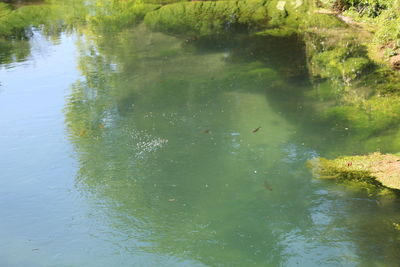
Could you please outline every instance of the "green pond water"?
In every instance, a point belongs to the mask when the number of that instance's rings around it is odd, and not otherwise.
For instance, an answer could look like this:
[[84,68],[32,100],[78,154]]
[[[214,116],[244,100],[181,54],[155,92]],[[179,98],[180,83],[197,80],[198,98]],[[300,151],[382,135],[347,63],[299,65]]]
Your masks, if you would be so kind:
[[34,30],[29,42],[31,55],[23,58],[15,57],[2,65],[0,71],[0,266],[378,266],[397,266],[400,261],[400,236],[392,224],[400,222],[400,200],[394,195],[372,194],[370,188],[314,179],[305,165],[306,161],[316,156],[334,156],[347,149],[342,144],[344,133],[321,131],[300,95],[311,88],[303,46],[300,39],[255,37],[240,33],[209,41],[180,38],[153,32],[140,25],[126,30],[93,36],[71,32],[49,40],[38,30]]

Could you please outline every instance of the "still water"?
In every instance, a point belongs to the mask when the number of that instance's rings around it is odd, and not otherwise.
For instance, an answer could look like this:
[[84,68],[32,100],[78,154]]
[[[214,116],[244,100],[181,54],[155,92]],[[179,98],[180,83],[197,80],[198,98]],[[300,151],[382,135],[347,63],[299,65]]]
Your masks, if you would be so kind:
[[2,65],[0,72],[0,219],[0,266],[396,266],[400,261],[400,237],[392,225],[400,221],[400,202],[396,196],[371,195],[367,189],[314,179],[305,165],[306,161],[316,156],[335,156],[335,151],[346,150],[340,145],[343,135],[332,133],[327,137],[314,122],[314,114],[306,109],[301,98],[302,92],[311,90],[302,44],[297,38],[277,39],[254,37],[241,33],[219,40],[199,41],[152,32],[141,25],[134,28],[102,36],[91,36],[74,33],[64,33],[56,40],[48,40],[37,29],[30,40],[31,52],[29,57]]

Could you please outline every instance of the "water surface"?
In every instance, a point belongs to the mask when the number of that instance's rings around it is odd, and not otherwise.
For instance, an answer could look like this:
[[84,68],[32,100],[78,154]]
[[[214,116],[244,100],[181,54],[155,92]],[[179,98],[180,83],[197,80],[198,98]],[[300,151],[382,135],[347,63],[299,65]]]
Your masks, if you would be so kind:
[[301,41],[295,37],[287,39],[254,37],[241,33],[215,40],[199,41],[152,32],[141,25],[129,29],[93,36],[69,33],[50,43],[38,30],[31,39],[31,54],[27,59],[4,65],[0,71],[0,147],[1,162],[0,197],[0,266],[328,266],[395,266],[400,260],[400,239],[392,224],[400,221],[398,197],[375,196],[369,189],[315,180],[305,166],[306,161],[316,156],[334,155],[341,147],[342,134],[333,132],[328,138],[314,121],[315,114],[308,111],[301,97],[302,93],[312,89],[307,75],[307,65]]

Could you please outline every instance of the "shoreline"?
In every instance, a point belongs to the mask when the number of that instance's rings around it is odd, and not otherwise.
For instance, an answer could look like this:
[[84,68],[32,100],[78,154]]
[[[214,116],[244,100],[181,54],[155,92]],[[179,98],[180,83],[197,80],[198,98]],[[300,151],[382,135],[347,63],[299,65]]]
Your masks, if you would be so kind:
[[377,186],[391,189],[400,190],[400,156],[393,154],[383,154],[375,152],[367,155],[359,156],[344,156],[329,160],[324,158],[314,158],[307,163],[313,174],[313,176],[319,179],[327,179],[348,180],[366,182]]

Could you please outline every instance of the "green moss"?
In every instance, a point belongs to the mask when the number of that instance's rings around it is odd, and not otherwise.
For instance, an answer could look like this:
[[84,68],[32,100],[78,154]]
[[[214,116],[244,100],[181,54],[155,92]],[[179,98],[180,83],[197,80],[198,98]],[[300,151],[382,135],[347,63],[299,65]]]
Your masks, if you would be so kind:
[[319,70],[319,74],[322,78],[326,78],[334,76],[341,76],[341,70],[340,70],[342,63],[348,52],[345,48],[340,47],[335,49],[322,52],[316,55],[313,59],[317,69]]
[[294,1],[272,0],[268,1],[267,5],[269,21],[269,27],[280,27],[284,26],[288,27],[297,28],[302,25],[305,21],[304,17],[308,15],[311,10],[308,5],[306,1]]
[[239,25],[250,27],[266,25],[267,21],[267,16],[266,9],[264,5],[264,1],[254,0],[246,1],[228,1],[206,2],[198,2],[178,3],[164,6],[158,10],[148,13],[145,18],[145,23],[153,29],[173,33],[203,35],[220,34],[226,32],[235,28]]
[[115,31],[115,29],[119,29],[128,27],[135,24],[142,20],[147,13],[156,9],[161,6],[154,4],[147,4],[130,0],[126,1],[119,1],[111,0],[109,1],[99,1],[93,10],[94,14],[88,17],[89,23],[93,26],[108,31]]
[[361,181],[374,182],[374,179],[370,170],[357,166],[359,165],[353,165],[358,167],[348,166],[355,161],[355,157],[342,157],[334,160],[330,160],[323,158],[317,158],[312,160],[308,162],[308,167],[311,168],[314,176],[321,179],[337,179],[352,180]]
[[352,180],[371,183],[379,186],[382,185],[389,188],[396,189],[400,189],[400,157],[392,154],[386,154],[375,153],[363,156],[351,156],[341,157],[331,160],[323,158],[316,158],[308,162],[308,166],[312,170],[314,177],[325,179],[337,179]]
[[324,78],[336,78],[344,80],[348,82],[358,77],[366,71],[369,67],[373,65],[370,59],[367,57],[366,52],[363,53],[360,47],[351,47],[349,44],[343,45],[340,43],[330,49],[316,54],[312,59],[315,66],[315,73]]
[[274,0],[270,1],[258,0],[245,0],[243,1],[215,1],[179,3],[168,5],[146,15],[145,22],[154,29],[171,33],[204,35],[221,34],[227,31],[240,28],[244,28],[254,30],[265,28],[264,34],[268,34],[277,36],[290,34],[301,26],[304,21],[304,12],[307,12],[307,5],[302,1],[284,1]]
[[15,10],[8,5],[0,2],[0,37],[20,37],[24,38],[26,28],[33,25],[38,25],[43,23],[48,14],[50,9],[45,6],[25,6]]

